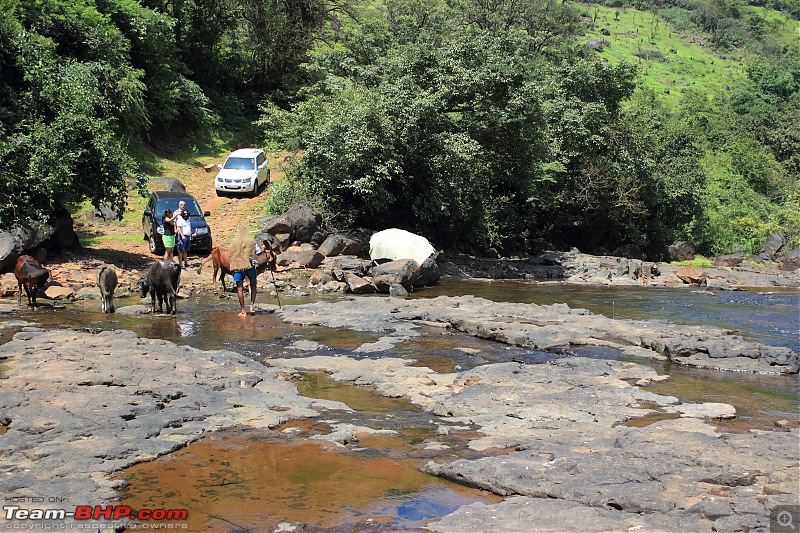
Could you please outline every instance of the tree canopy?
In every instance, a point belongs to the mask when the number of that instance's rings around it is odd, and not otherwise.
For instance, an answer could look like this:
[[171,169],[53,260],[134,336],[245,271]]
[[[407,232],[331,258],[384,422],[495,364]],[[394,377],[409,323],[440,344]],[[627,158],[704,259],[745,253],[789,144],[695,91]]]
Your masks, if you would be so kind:
[[[719,49],[748,48],[745,76],[727,91],[684,90],[679,107],[669,108],[639,84],[643,72],[632,63],[606,61],[579,36],[592,22],[582,7],[554,0],[282,0],[0,0],[0,167],[5,185],[0,191],[0,227],[27,218],[45,220],[60,207],[73,208],[85,200],[122,210],[131,186],[144,184],[132,148],[158,139],[201,136],[252,120],[272,148],[298,153],[286,179],[272,185],[267,209],[279,212],[298,200],[320,206],[342,227],[356,225],[378,230],[394,225],[426,235],[443,247],[479,250],[492,246],[512,253],[547,246],[610,251],[623,244],[636,244],[658,258],[673,239],[690,239],[704,252],[755,251],[769,232],[780,231],[795,247],[800,241],[797,177],[800,173],[800,53],[797,41],[779,36],[763,5],[797,19],[796,1],[697,0],[690,3],[665,0],[647,5],[667,23],[701,32]],[[622,0],[605,2],[626,9]]]

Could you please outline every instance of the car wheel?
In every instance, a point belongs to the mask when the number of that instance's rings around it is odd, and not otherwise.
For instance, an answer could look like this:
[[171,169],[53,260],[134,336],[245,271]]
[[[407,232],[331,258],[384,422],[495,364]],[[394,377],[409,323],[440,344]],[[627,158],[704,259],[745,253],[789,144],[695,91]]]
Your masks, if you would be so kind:
[[164,253],[164,250],[159,247],[157,243],[153,234],[152,233],[149,239],[149,248],[151,253],[154,254],[160,254]]
[[216,196],[220,197],[224,195],[223,194],[220,190],[215,190],[216,194]]
[[257,196],[259,187],[258,179],[256,177],[255,183],[254,183],[252,192],[250,193],[250,197],[253,198]]

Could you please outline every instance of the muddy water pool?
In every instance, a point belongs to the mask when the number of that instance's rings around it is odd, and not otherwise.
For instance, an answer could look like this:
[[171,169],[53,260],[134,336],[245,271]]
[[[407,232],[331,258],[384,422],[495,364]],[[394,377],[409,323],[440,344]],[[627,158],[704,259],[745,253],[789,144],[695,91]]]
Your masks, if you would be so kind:
[[[469,433],[436,436],[432,416],[396,399],[382,398],[361,387],[330,382],[324,375],[304,374],[297,387],[303,395],[343,401],[355,412],[329,412],[312,421],[296,421],[268,432],[236,430],[211,435],[170,456],[131,468],[123,474],[130,483],[122,498],[125,504],[194,509],[192,530],[253,531],[284,522],[300,522],[312,529],[339,530],[401,529],[412,530],[471,501],[492,501],[496,497],[419,473],[417,466],[425,460],[466,456]],[[274,314],[262,312],[245,319],[236,318],[236,299],[201,295],[178,301],[178,316],[102,315],[97,301],[80,302],[57,309],[42,308],[35,313],[25,310],[0,319],[25,321],[50,328],[61,327],[131,329],[143,337],[160,338],[203,349],[229,349],[262,361],[313,355],[347,355],[357,357],[403,357],[440,372],[451,372],[494,362],[515,361],[534,363],[574,354],[603,358],[619,357],[615,350],[586,348],[555,354],[508,346],[434,327],[420,326],[420,335],[381,353],[367,356],[353,351],[360,345],[378,340],[378,333],[284,324]],[[563,303],[615,318],[671,321],[684,324],[704,324],[737,330],[747,337],[800,351],[800,291],[710,293],[682,289],[594,287],[544,283],[453,280],[416,293],[413,298],[471,294],[493,300],[541,304]],[[800,425],[800,387],[796,376],[769,376],[701,370],[641,360],[673,379],[650,387],[654,392],[673,395],[687,401],[731,402],[737,409],[737,419],[719,424],[721,431],[741,432],[753,428],[777,430]],[[342,423],[395,432],[390,435],[363,436],[343,450],[309,438],[326,434]],[[2,329],[1,343],[22,326],[18,324]],[[663,418],[656,414],[630,425],[651,423]],[[118,301],[122,305],[140,302],[134,298]]]

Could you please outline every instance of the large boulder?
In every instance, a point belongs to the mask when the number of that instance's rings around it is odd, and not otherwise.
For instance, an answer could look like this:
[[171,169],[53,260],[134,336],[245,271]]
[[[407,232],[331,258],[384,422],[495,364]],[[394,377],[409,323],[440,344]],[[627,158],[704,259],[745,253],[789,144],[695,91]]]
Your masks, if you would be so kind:
[[767,238],[762,251],[759,255],[765,260],[770,261],[774,259],[785,243],[784,238],[780,234],[774,233]]
[[314,249],[310,243],[305,243],[299,246],[291,246],[278,256],[278,264],[282,265],[288,260],[289,264],[295,264],[302,268],[316,268],[324,261],[324,256]]
[[338,256],[342,253],[345,247],[345,237],[339,234],[334,234],[327,237],[323,243],[319,246],[318,250],[323,256],[328,257]]
[[13,268],[19,255],[21,255],[22,248],[19,243],[9,231],[0,231],[0,272],[10,272]]
[[86,212],[85,217],[89,220],[95,222],[109,222],[118,219],[118,213],[108,205],[102,205]]
[[370,240],[370,259],[375,262],[386,261],[392,261],[404,259],[413,259],[418,265],[422,265],[429,257],[437,255],[437,251],[426,238],[401,229],[391,228],[373,234]]
[[321,243],[320,236],[322,236],[323,220],[322,214],[309,206],[294,205],[286,212],[285,216],[291,221],[291,231],[293,239],[302,243],[310,243],[318,240],[317,244]]
[[630,259],[636,259],[640,260],[644,259],[644,255],[642,251],[638,246],[631,244],[626,244],[616,248],[613,252],[613,256],[624,257]]
[[688,261],[693,259],[696,252],[695,247],[687,241],[680,240],[675,242],[668,247],[668,255],[670,261]]
[[353,239],[349,238],[345,238],[345,244],[343,249],[341,253],[343,255],[349,255],[360,256],[363,248],[361,244],[357,241]]
[[184,185],[179,179],[170,177],[155,177],[150,179],[150,186],[151,190],[160,190],[172,192],[186,192],[186,189]]
[[282,215],[272,215],[259,219],[259,232],[274,235],[282,245],[283,250],[294,242],[305,243],[311,243],[317,246],[323,243],[327,235],[324,229],[322,214],[309,206],[294,205]]
[[360,294],[375,293],[375,287],[368,281],[350,272],[343,271],[344,282],[347,283],[348,291],[354,294]]
[[392,284],[397,284],[401,285],[407,290],[412,290],[420,276],[421,266],[413,259],[401,259],[377,265],[371,269],[371,275],[373,279],[373,284],[378,291],[382,293],[388,293]]
[[81,248],[81,244],[77,234],[74,230],[74,225],[72,217],[68,211],[62,209],[55,213],[55,215],[51,218],[50,223],[54,228],[54,235],[44,243],[45,248],[51,251],[70,250],[77,250]]
[[800,250],[793,250],[788,252],[781,258],[779,266],[780,269],[786,271],[791,271],[800,269]]
[[441,276],[441,272],[434,256],[431,256],[422,263],[420,270],[420,274],[413,287],[421,287],[435,285],[439,280]]
[[26,253],[31,253],[41,246],[54,235],[55,231],[54,226],[33,221],[27,221],[7,230],[0,230],[0,272],[8,272],[12,271],[18,257]]
[[685,266],[676,271],[675,275],[685,283],[693,285],[701,286],[705,284],[707,280],[707,277],[703,271],[693,266]]
[[738,251],[737,253],[718,256],[714,258],[713,262],[714,266],[735,267],[741,264],[745,258],[744,253]]
[[272,215],[259,219],[259,231],[262,233],[268,233],[272,235],[287,234],[291,234],[291,220],[284,214],[280,215]]

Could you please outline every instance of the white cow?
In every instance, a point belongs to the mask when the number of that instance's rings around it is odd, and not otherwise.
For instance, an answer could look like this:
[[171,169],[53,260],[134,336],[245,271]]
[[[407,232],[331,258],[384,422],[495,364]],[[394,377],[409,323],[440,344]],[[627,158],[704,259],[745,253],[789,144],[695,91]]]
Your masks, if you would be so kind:
[[432,255],[436,256],[438,252],[426,238],[401,229],[391,228],[373,234],[370,240],[370,259],[374,261],[385,260],[414,259],[420,266]]

